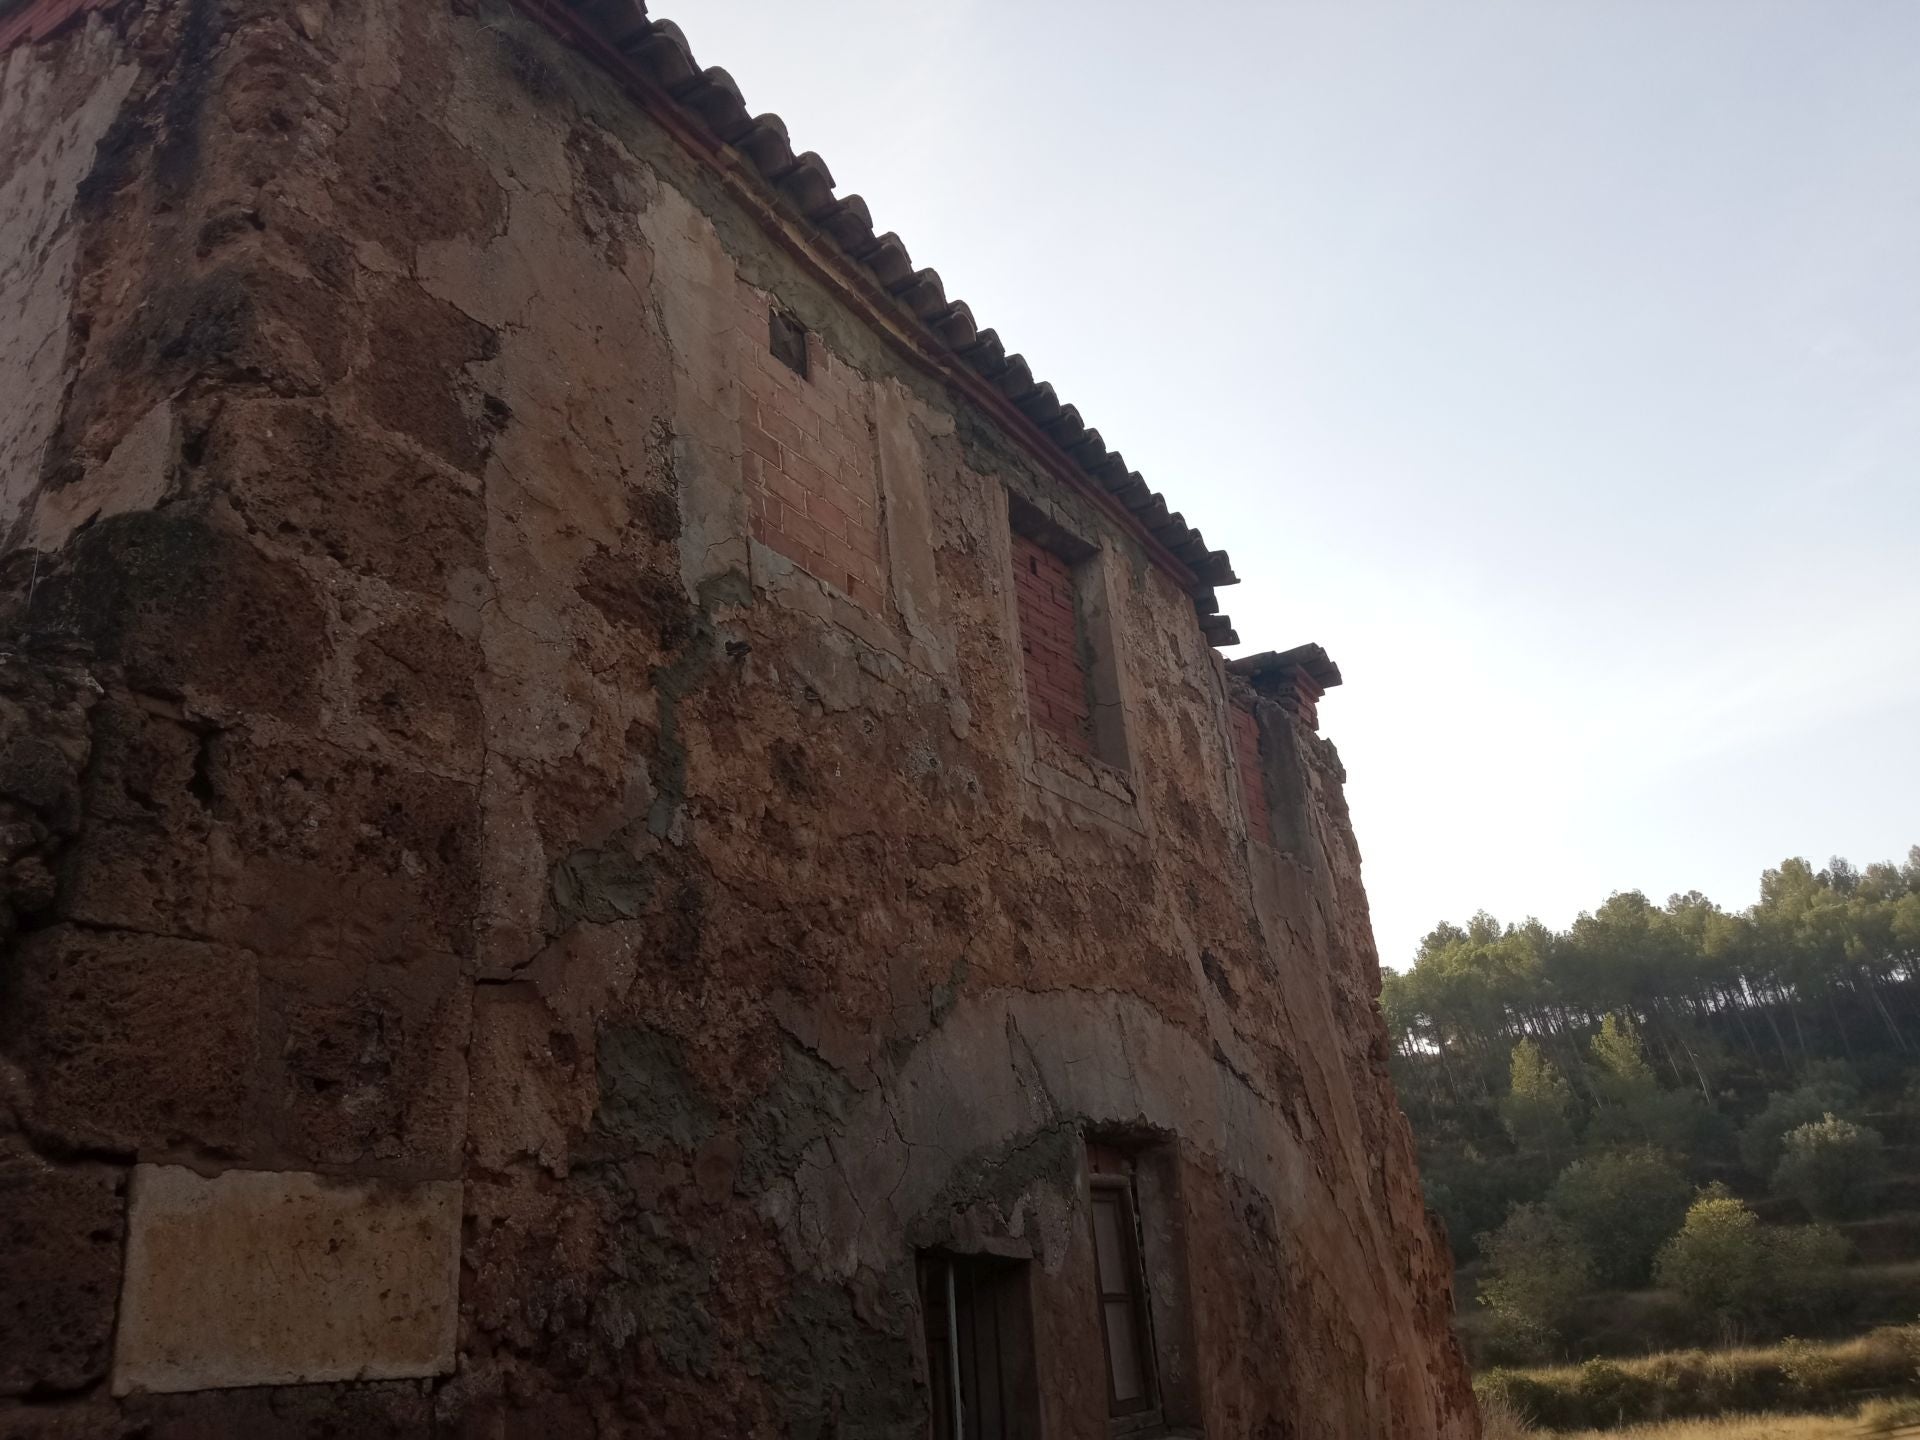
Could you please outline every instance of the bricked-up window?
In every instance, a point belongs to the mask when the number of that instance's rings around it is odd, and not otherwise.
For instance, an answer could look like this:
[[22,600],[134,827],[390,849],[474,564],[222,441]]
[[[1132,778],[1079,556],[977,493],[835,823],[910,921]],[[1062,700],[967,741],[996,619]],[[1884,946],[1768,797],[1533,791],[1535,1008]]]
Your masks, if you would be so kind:
[[1046,729],[1079,753],[1094,754],[1094,739],[1091,688],[1081,642],[1073,567],[1068,561],[1036,541],[1016,532],[1013,537],[1015,591],[1020,625],[1020,639],[1030,715],[1034,723]]
[[1137,1194],[1130,1163],[1099,1147],[1090,1147],[1090,1194],[1095,1267],[1106,1363],[1109,1416],[1118,1419],[1142,1416],[1156,1408],[1157,1396],[1153,1341],[1145,1272],[1142,1262]]
[[1272,816],[1261,749],[1259,720],[1253,710],[1235,702],[1229,707],[1236,764],[1249,832],[1252,837],[1264,843],[1272,844]]
[[1038,1434],[1036,1379],[1027,1262],[992,1257],[931,1252],[920,1256],[919,1279],[924,1316],[934,1440],[1026,1440]]
[[1018,641],[1030,719],[1036,730],[1058,740],[1059,747],[1125,772],[1130,766],[1122,665],[1114,626],[1115,599],[1110,589],[1109,556],[1058,518],[1010,489],[1007,495]]
[[[762,351],[756,342],[742,369],[741,462],[753,538],[809,575],[824,582],[870,612],[881,609],[885,587],[877,456],[872,437],[866,379],[756,292],[742,286],[740,334],[748,335],[764,324],[773,343]],[[783,332],[805,355],[804,373],[773,352]]]
[[770,309],[769,314],[769,344],[772,355],[804,379],[809,372],[808,357],[807,332],[798,322],[777,309]]

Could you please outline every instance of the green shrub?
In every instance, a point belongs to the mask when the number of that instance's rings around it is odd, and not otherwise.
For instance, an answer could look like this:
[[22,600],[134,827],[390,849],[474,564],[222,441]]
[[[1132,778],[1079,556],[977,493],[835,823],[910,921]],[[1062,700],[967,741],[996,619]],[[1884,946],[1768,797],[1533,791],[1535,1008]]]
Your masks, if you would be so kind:
[[1711,1187],[1687,1210],[1682,1228],[1659,1250],[1655,1270],[1659,1283],[1680,1293],[1696,1310],[1728,1322],[1754,1314],[1767,1291],[1767,1244],[1755,1214],[1742,1202],[1719,1186]]
[[1573,1393],[1584,1414],[1619,1421],[1640,1417],[1648,1413],[1653,1390],[1646,1377],[1630,1372],[1620,1364],[1601,1359],[1589,1359],[1578,1368],[1573,1385]]
[[1740,1135],[1739,1148],[1742,1162],[1755,1176],[1765,1179],[1772,1175],[1780,1159],[1785,1136],[1804,1125],[1821,1120],[1827,1114],[1851,1115],[1858,1093],[1835,1073],[1823,1072],[1792,1091],[1771,1093],[1766,1107],[1745,1126]]
[[1688,1210],[1682,1229],[1660,1249],[1654,1270],[1661,1284],[1678,1292],[1701,1317],[1714,1322],[1723,1334],[1756,1321],[1825,1325],[1839,1316],[1845,1304],[1842,1269],[1852,1248],[1840,1233],[1827,1226],[1762,1227],[1751,1210],[1722,1186],[1709,1186]]
[[1772,1177],[1773,1192],[1798,1199],[1808,1212],[1819,1219],[1852,1218],[1871,1206],[1875,1188],[1886,1173],[1884,1144],[1878,1131],[1837,1118],[1830,1111],[1821,1119],[1790,1131],[1784,1138],[1781,1155]]
[[1632,1288],[1645,1284],[1658,1248],[1683,1224],[1692,1190],[1678,1166],[1665,1153],[1645,1147],[1608,1152],[1572,1163],[1548,1192],[1547,1203],[1552,1212],[1572,1226],[1594,1259],[1597,1278],[1611,1287]]
[[1422,1177],[1429,1203],[1445,1225],[1456,1261],[1464,1262],[1476,1256],[1478,1241],[1484,1233],[1496,1231],[1514,1205],[1536,1201],[1543,1196],[1554,1178],[1553,1161],[1543,1152],[1514,1155],[1482,1155],[1470,1149],[1461,1159],[1422,1164]]
[[1799,1325],[1825,1327],[1845,1318],[1854,1307],[1853,1298],[1847,1291],[1843,1269],[1853,1249],[1848,1239],[1837,1230],[1825,1225],[1772,1228],[1766,1231],[1769,1252],[1770,1310],[1773,1317]]
[[1775,1266],[1787,1280],[1798,1283],[1812,1276],[1835,1271],[1846,1264],[1852,1253],[1851,1242],[1838,1230],[1826,1224],[1775,1228],[1769,1232]]
[[1516,1206],[1497,1232],[1480,1237],[1480,1249],[1487,1266],[1479,1288],[1479,1300],[1496,1318],[1496,1347],[1507,1353],[1539,1357],[1549,1352],[1557,1341],[1561,1328],[1591,1286],[1591,1258],[1574,1229],[1541,1205]]
[[1814,1345],[1798,1339],[1789,1339],[1780,1345],[1780,1368],[1789,1387],[1798,1398],[1809,1399],[1831,1392],[1845,1364],[1831,1348]]

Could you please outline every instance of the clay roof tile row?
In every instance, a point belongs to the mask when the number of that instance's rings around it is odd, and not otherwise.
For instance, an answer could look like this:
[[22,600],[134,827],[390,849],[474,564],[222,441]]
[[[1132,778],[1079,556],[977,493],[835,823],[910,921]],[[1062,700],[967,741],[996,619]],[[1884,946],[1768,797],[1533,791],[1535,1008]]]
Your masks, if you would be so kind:
[[[1210,549],[1199,532],[1164,502],[1046,381],[1037,381],[1023,356],[1008,353],[993,329],[979,329],[966,302],[950,299],[936,270],[915,267],[904,243],[892,232],[876,236],[867,205],[859,195],[836,196],[830,167],[814,153],[793,154],[786,126],[776,114],[751,115],[737,84],[723,68],[700,68],[682,30],[669,20],[649,18],[644,0],[561,0],[606,45],[619,52],[714,139],[735,150],[794,213],[859,267],[945,350],[1012,404],[1079,469],[1095,491],[1111,497],[1191,574],[1187,587],[1198,612],[1202,631],[1214,646],[1238,643],[1229,618],[1220,613],[1214,587],[1238,583],[1226,551]],[[528,8],[549,9],[551,0]]]

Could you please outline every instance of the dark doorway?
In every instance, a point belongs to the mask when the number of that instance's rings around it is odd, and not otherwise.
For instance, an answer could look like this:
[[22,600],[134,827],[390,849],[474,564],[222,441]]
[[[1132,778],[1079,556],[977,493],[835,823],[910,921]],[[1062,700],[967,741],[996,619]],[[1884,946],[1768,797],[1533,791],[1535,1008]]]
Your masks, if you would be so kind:
[[1027,1263],[995,1257],[928,1252],[920,1258],[920,1290],[926,1333],[935,1440],[1037,1440],[1037,1397]]

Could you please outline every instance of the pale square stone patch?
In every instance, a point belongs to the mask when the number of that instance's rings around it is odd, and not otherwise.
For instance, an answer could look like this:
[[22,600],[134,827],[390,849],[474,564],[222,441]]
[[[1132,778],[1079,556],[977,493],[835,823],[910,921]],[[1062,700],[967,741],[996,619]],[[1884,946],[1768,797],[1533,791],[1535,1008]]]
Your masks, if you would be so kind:
[[461,1194],[458,1182],[343,1181],[304,1172],[228,1171],[210,1180],[183,1166],[139,1165],[132,1182],[126,1264],[112,1382],[114,1394],[429,1376],[453,1370],[456,1345]]

